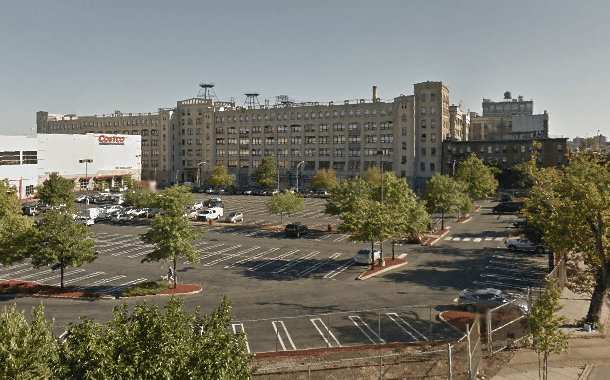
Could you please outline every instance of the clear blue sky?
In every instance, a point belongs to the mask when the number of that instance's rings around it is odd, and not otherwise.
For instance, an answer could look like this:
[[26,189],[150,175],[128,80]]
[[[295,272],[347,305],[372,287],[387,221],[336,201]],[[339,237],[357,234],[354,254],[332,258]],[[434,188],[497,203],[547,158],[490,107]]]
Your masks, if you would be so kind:
[[501,100],[505,91],[534,100],[535,113],[550,112],[550,134],[569,137],[610,133],[605,113],[609,111],[610,69],[610,1],[405,1],[316,0],[200,1],[0,1],[0,134],[16,135],[31,132],[37,111],[86,115],[121,112],[155,112],[159,107],[174,107],[177,102],[197,95],[199,82],[215,82],[215,93],[221,101],[245,102],[244,92],[256,91],[273,103],[277,95],[285,94],[297,101],[322,101],[371,98],[373,85],[378,86],[378,96],[384,100],[413,92],[413,83],[443,80],[450,88],[450,103],[463,102],[463,108],[481,113],[482,98]]

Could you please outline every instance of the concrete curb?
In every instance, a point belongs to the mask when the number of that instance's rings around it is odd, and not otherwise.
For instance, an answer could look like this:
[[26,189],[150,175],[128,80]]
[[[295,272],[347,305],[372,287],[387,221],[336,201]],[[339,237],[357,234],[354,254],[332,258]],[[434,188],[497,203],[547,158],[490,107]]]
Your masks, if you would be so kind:
[[433,238],[436,239],[428,244],[424,244],[424,245],[429,246],[431,246],[435,244],[448,234],[451,230],[450,231],[450,227],[447,227],[445,232],[443,234],[439,235],[433,235],[435,234],[428,235],[424,235],[428,238]]
[[99,297],[81,297],[59,296],[48,295],[30,294],[1,294],[0,299],[17,298],[27,298],[31,297],[42,298],[51,298],[66,299],[79,300],[88,301],[109,300],[113,300],[117,298],[108,295],[104,295]]
[[356,280],[364,280],[389,271],[403,266],[408,264],[407,260],[403,263],[399,264],[390,266],[386,268],[370,274],[365,276],[362,275],[367,272],[366,271],[362,274],[356,278],[358,279]]

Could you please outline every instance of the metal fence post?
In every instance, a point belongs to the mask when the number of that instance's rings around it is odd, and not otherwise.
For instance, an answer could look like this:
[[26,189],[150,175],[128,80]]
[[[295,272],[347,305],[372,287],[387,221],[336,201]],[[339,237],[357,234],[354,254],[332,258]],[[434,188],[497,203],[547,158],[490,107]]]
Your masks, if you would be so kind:
[[309,364],[308,367],[308,380],[312,379],[311,378],[311,364]]
[[432,341],[432,307],[429,307],[429,333],[428,342],[431,343]]
[[380,353],[379,361],[380,359],[379,364],[380,371],[379,375],[379,379],[381,380],[383,379],[382,368],[382,358]]
[[381,312],[379,310],[378,313],[378,338],[381,344],[383,342],[381,337],[380,330],[381,332],[380,327],[380,316]]
[[331,316],[330,312],[328,315],[327,326],[327,348],[330,347],[330,314]]
[[451,349],[451,345],[452,344],[448,343],[447,350],[448,368],[448,380],[452,380],[452,366]]
[[471,339],[470,328],[468,324],[466,324],[467,341],[468,367],[469,378],[471,378],[472,370],[472,366],[471,347]]
[[276,330],[276,355],[277,357],[278,350],[279,332],[279,328],[278,323],[279,325],[279,319],[276,319],[275,332]]
[[488,308],[486,311],[485,323],[486,327],[487,343],[489,350],[489,351],[490,356],[493,352],[493,345],[492,347],[493,342],[492,335],[491,316],[491,312]]

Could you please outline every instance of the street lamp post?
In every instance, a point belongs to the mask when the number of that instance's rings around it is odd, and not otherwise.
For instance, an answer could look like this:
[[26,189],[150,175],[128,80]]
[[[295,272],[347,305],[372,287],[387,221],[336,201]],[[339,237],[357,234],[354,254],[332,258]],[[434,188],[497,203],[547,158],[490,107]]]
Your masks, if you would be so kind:
[[201,161],[201,162],[197,164],[198,168],[197,175],[197,180],[198,188],[202,187],[201,186],[201,165],[206,163],[205,161]]
[[93,159],[81,159],[80,158],[79,163],[85,163],[86,169],[86,175],[85,177],[87,182],[86,183],[86,196],[85,209],[87,212],[89,202],[88,191],[89,184],[88,169],[88,163],[92,163],[93,161]]
[[[383,188],[384,177],[383,168],[383,164],[382,157],[385,151],[381,150],[377,150],[377,154],[379,157],[380,166],[381,178],[381,204],[383,209],[383,195],[384,197]],[[383,256],[383,241],[384,240],[380,239],[380,265],[384,265]],[[374,254],[372,251],[372,258],[372,262],[374,262]],[[372,268],[374,265],[373,263]]]
[[299,179],[300,173],[299,171],[300,165],[304,163],[304,161],[302,161],[298,163],[296,169],[297,175],[296,182],[296,186],[297,194],[299,191]]

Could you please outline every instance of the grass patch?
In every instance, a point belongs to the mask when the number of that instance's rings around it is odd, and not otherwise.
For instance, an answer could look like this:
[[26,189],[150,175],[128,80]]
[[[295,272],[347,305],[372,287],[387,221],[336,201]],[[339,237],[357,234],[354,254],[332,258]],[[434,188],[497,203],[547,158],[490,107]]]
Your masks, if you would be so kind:
[[123,292],[122,296],[139,296],[155,294],[161,293],[163,291],[170,288],[171,285],[165,282],[156,282],[150,281],[152,282],[146,282],[139,284],[133,286],[129,288],[124,292]]

